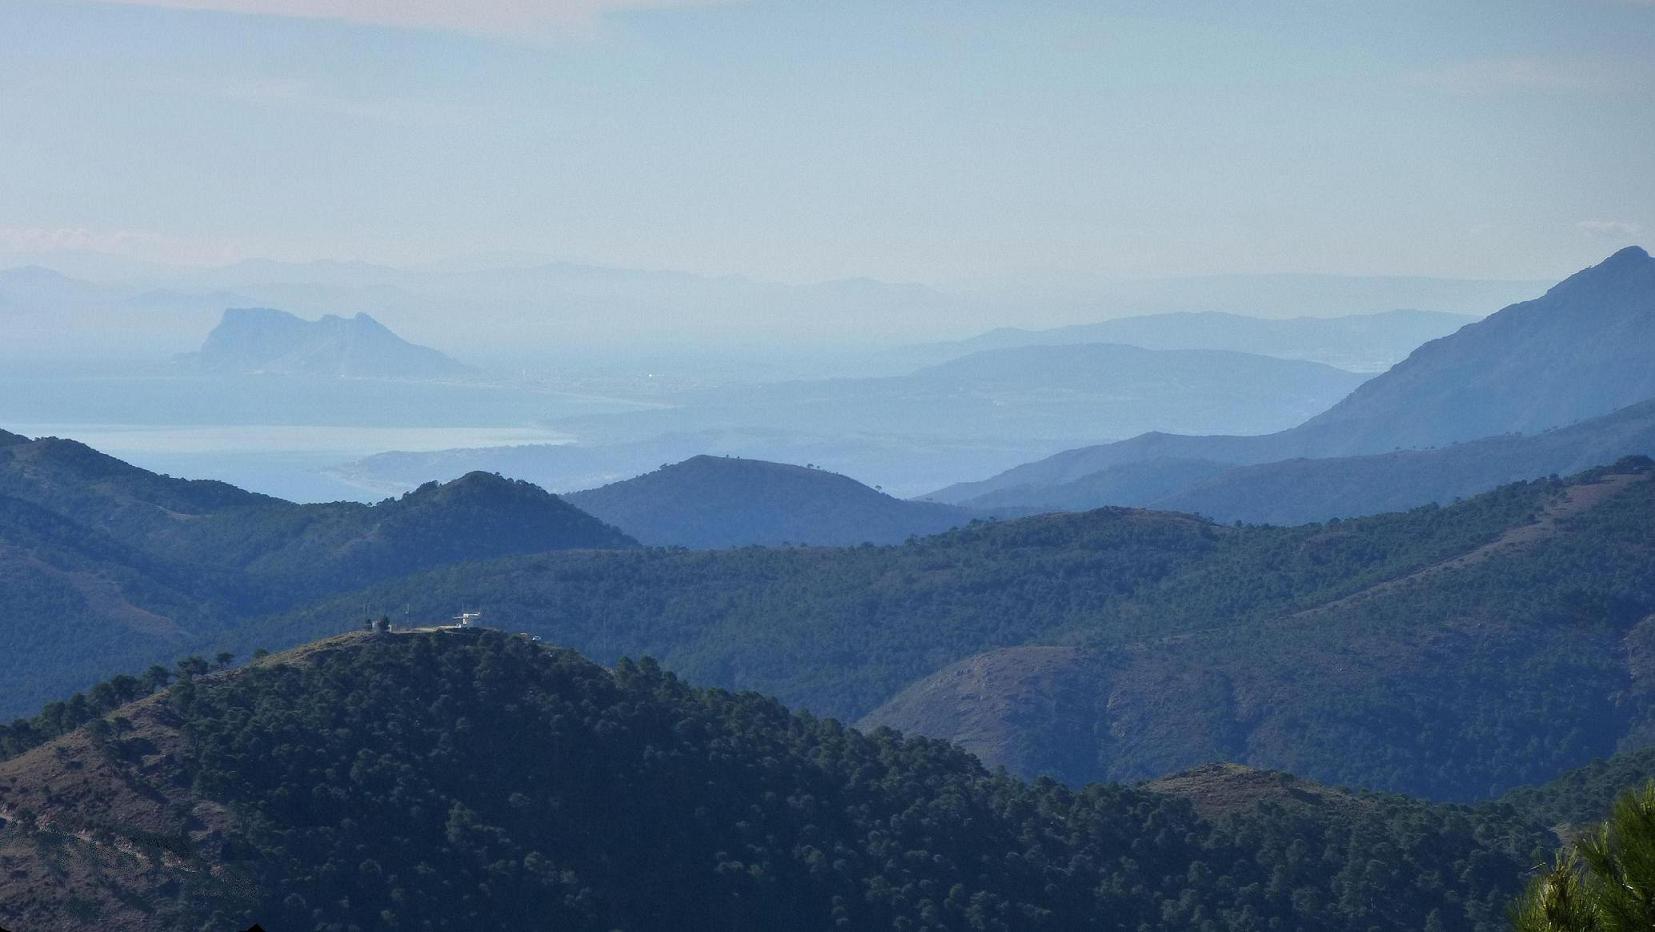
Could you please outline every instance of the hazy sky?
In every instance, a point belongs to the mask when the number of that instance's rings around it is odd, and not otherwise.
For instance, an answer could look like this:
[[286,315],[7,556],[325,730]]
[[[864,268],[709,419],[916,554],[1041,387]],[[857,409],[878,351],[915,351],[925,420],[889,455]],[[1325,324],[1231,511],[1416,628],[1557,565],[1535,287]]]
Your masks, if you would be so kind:
[[913,2],[705,2],[478,0],[0,0],[0,254],[76,248],[170,261],[217,262],[252,255],[403,262],[505,250],[611,264],[801,280],[857,275],[935,282],[1064,270],[1109,275],[1284,271],[1534,278],[1560,276],[1655,232],[1655,3],[1629,0],[1207,3]]

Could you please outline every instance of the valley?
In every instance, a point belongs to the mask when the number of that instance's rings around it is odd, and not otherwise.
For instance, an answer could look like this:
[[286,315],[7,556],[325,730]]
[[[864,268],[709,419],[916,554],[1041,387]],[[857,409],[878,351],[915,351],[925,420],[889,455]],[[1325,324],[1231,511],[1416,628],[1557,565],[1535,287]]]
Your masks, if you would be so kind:
[[0,0],[0,932],[1655,932],[1655,256],[1655,2],[1055,4],[749,0]]
[[[901,926],[909,916],[1007,927],[1115,928],[1120,915],[1166,930],[1215,919],[1227,927],[1500,929],[1526,874],[1633,782],[1652,775],[1655,461],[1646,456],[1649,402],[1534,434],[1512,433],[1427,449],[1246,464],[1246,450],[1328,430],[1326,414],[1278,435],[1205,439],[1152,433],[1117,446],[1077,450],[1013,473],[1069,479],[1043,487],[1008,485],[949,504],[903,499],[821,466],[704,454],[566,495],[475,468],[376,503],[301,504],[219,482],[170,478],[69,440],[0,432],[0,599],[15,666],[0,733],[0,921],[55,931],[98,920],[140,929],[348,915],[394,925],[409,913],[484,926],[549,915],[574,928],[658,928],[681,919],[751,928],[802,916]],[[1097,361],[1135,359],[1177,382],[1173,361],[1280,368],[1245,356],[1061,345],[960,356],[922,379],[1028,387],[1032,364],[1050,386],[1098,386]],[[545,423],[662,422],[636,432],[630,456],[663,452],[652,432],[678,420],[685,446],[755,428],[739,419],[701,422],[659,398],[656,407]],[[1197,502],[1221,492],[1290,515],[1278,524],[1207,518]],[[515,448],[514,473],[556,448],[579,470],[625,462],[572,443]],[[404,471],[495,462],[482,450],[375,457]],[[778,395],[868,420],[847,398],[799,382]],[[631,868],[643,844],[655,852],[652,874],[701,878],[639,889]],[[1351,875],[1377,837],[1394,854],[1389,878]],[[1090,508],[1084,496],[1122,493],[1150,505]],[[1328,409],[1385,391],[1404,363]],[[1317,869],[1281,852],[1298,844],[1323,850]],[[1227,451],[1220,460],[1175,458],[1203,444]],[[1606,275],[1643,274],[1623,252]],[[1408,899],[1406,911],[1365,906],[1373,897]],[[1157,383],[1112,365],[1140,393]],[[1484,340],[1473,325],[1443,342]],[[511,759],[491,776],[474,761]],[[461,611],[482,625],[445,627]]]
[[[480,474],[376,506],[298,506],[217,485],[160,478],[67,442],[12,440],[1,490],[65,540],[97,542],[100,564],[8,536],[60,569],[57,602],[28,597],[113,636],[108,651],[75,653],[80,628],[32,632],[38,678],[14,708],[80,683],[193,652],[275,650],[338,631],[351,617],[446,618],[463,605],[509,630],[530,632],[607,662],[648,655],[708,685],[761,691],[812,712],[945,737],[1029,777],[1050,773],[1075,782],[1147,778],[1217,758],[1353,785],[1466,801],[1550,776],[1635,743],[1648,727],[1641,692],[1617,686],[1632,670],[1619,645],[1638,642],[1655,600],[1650,590],[1651,461],[1636,458],[1564,479],[1517,483],[1453,506],[1296,528],[1222,526],[1185,515],[1123,509],[1023,518],[967,517],[968,526],[896,544],[718,549],[635,548],[630,537],[535,487]],[[889,509],[901,503],[810,470],[776,473],[855,493],[850,500]],[[1569,700],[1544,688],[1527,704],[1508,701],[1521,682],[1576,683]],[[736,499],[682,526],[713,528],[711,514],[739,514]],[[1435,670],[1481,670],[1461,688]],[[752,466],[731,461],[754,502]],[[787,494],[764,507],[803,517]],[[1428,715],[1440,730],[1411,733],[1406,723]],[[1050,652],[1031,673],[1021,659],[1032,648]],[[1162,694],[1164,682],[1186,683],[1172,698]],[[860,536],[878,533],[861,517]]]

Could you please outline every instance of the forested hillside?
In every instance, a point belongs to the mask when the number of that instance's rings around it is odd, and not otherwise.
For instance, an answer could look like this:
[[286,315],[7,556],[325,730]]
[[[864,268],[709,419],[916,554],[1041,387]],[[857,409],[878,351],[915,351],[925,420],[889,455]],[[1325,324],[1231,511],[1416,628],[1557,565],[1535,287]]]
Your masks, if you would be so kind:
[[295,643],[330,631],[363,606],[412,606],[417,618],[463,602],[505,629],[532,631],[603,660],[646,654],[703,683],[764,691],[817,713],[859,719],[913,686],[880,720],[953,739],[952,716],[1018,697],[1016,691],[974,690],[971,674],[944,667],[983,652],[1049,644],[1073,650],[1058,666],[1080,690],[1006,702],[1006,724],[992,727],[1029,745],[1026,755],[968,741],[973,750],[1026,774],[1056,773],[1072,780],[1139,779],[1224,757],[1346,784],[1462,799],[1483,798],[1516,784],[1543,780],[1646,734],[1648,699],[1625,645],[1640,645],[1655,605],[1654,483],[1647,459],[1572,478],[1516,484],[1450,507],[1294,528],[1220,526],[1186,516],[1119,509],[976,525],[898,547],[550,554],[434,571],[240,630],[232,649]]
[[759,690],[814,712],[958,740],[990,762],[1073,781],[1146,779],[1220,758],[1300,773],[1311,779],[1471,801],[1541,780],[1652,735],[1645,657],[1653,613],[1655,486],[1647,459],[1570,478],[1515,484],[1452,506],[1293,528],[1223,526],[1185,515],[1117,509],[977,524],[893,547],[739,549],[720,551],[554,549],[628,542],[620,533],[531,486],[480,474],[374,506],[296,506],[222,486],[158,478],[69,442],[17,440],[5,447],[7,488],[34,498],[10,501],[0,558],[17,612],[5,618],[21,659],[4,714],[21,714],[114,672],[181,656],[290,646],[378,616],[431,620],[480,609],[492,625],[540,634],[606,661],[647,654],[708,685]]
[[186,648],[210,620],[212,606],[222,604],[228,594],[211,572],[199,573],[148,557],[106,536],[29,503],[0,495],[0,631],[5,633],[5,689],[0,694],[0,716],[34,710],[49,701],[63,698],[112,671],[141,667]]
[[174,479],[148,472],[71,441],[0,434],[0,630],[10,647],[7,690],[0,694],[0,715],[19,714],[124,668],[170,659],[217,636],[238,619],[300,605],[331,594],[452,562],[573,547],[632,547],[635,541],[535,486],[478,473],[441,485],[434,483],[375,506],[347,503],[300,505],[250,493],[222,483]]
[[[1655,484],[1645,461],[1571,485],[1546,481],[1514,486],[1466,503],[1484,510],[1503,500],[1525,516],[1487,542],[1382,578],[1350,595],[1296,602],[1293,595],[1327,566],[1344,575],[1401,523],[1390,517],[1258,532],[1254,548],[1198,565],[1138,601],[1135,607],[1163,627],[1156,636],[1089,626],[1061,658],[1031,657],[1025,648],[1002,649],[971,658],[905,690],[865,721],[959,739],[986,758],[1025,773],[1051,773],[1073,780],[1148,778],[1210,759],[1234,760],[1348,785],[1369,786],[1438,798],[1477,799],[1518,784],[1543,781],[1574,765],[1649,741],[1654,727],[1647,659],[1655,624]],[[1420,528],[1455,518],[1457,507],[1409,512]]]
[[789,0],[0,0],[0,932],[1655,932],[1655,256],[1634,242],[1655,227],[1655,0],[1493,3],[814,2]]
[[[565,547],[612,547],[633,545],[627,537],[535,486],[476,472],[446,484],[429,483],[409,494],[372,506],[349,502],[303,505],[249,493],[223,483],[175,479],[135,467],[71,440],[44,438],[31,441],[8,434],[12,441],[0,446],[0,493],[28,501],[159,558],[238,571],[267,586],[300,586],[299,599],[467,557],[472,559]],[[293,593],[260,594],[292,602]]]
[[1555,842],[1549,831],[1510,806],[1473,809],[1325,790],[1281,775],[1258,775],[1243,799],[1208,777],[1140,788],[1100,785],[1078,790],[992,775],[954,746],[795,714],[761,696],[692,688],[648,661],[605,670],[574,655],[496,632],[444,632],[339,637],[229,673],[188,672],[164,694],[127,705],[73,733],[0,764],[0,924],[17,930],[231,928],[258,921],[268,928],[869,929],[1496,930],[1528,867]]

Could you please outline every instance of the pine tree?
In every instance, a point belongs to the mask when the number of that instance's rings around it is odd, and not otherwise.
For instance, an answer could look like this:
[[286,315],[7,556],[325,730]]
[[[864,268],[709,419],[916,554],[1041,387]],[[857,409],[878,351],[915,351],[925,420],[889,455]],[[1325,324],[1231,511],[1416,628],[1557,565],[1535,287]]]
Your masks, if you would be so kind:
[[1655,928],[1655,780],[1639,790],[1617,800],[1609,820],[1558,855],[1554,865],[1531,885],[1512,912],[1516,932],[1643,932]]

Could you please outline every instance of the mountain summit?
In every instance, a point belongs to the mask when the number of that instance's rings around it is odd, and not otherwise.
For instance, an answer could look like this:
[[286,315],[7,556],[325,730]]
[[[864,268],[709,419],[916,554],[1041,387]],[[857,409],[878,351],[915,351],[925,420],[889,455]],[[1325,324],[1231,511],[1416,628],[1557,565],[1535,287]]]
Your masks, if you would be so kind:
[[910,536],[934,534],[967,523],[973,514],[953,506],[899,500],[842,475],[819,469],[747,459],[701,455],[639,477],[566,496],[570,503],[648,544],[708,548],[789,542],[818,545],[890,544],[900,542]]
[[1343,401],[1300,428],[1311,435],[1327,430],[1343,453],[1381,452],[1395,447],[1416,448],[1511,432],[1530,433],[1577,422],[1655,397],[1655,261],[1641,247],[1631,246],[1559,283],[1538,299],[1513,305],[1451,336],[1425,344],[1389,372],[1361,386]]
[[348,318],[328,314],[312,322],[280,310],[265,308],[234,308],[226,310],[218,326],[210,333],[199,352],[181,357],[184,363],[207,371],[223,373],[263,373],[378,378],[433,379],[468,375],[470,368],[434,349],[407,342],[365,312]]
[[[1508,434],[1531,434],[1600,417],[1655,397],[1655,258],[1633,245],[1557,284],[1539,298],[1506,307],[1487,318],[1424,345],[1388,371],[1360,385],[1343,400],[1297,427],[1271,434],[1246,436],[1199,436],[1152,433],[1119,442],[1065,451],[979,482],[960,484],[933,494],[937,500],[979,507],[1037,503],[1052,500],[1051,488],[1086,481],[1102,488],[1114,485],[1103,472],[1164,459],[1206,466],[1191,473],[1197,481],[1210,477],[1221,466],[1260,464],[1294,459],[1357,456],[1423,449]],[[1103,496],[1088,504],[1111,504],[1120,500]]]
[[1615,263],[1637,263],[1641,260],[1647,260],[1651,258],[1649,253],[1642,247],[1637,245],[1629,245],[1613,254],[1596,268],[1602,268]]

